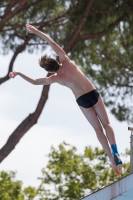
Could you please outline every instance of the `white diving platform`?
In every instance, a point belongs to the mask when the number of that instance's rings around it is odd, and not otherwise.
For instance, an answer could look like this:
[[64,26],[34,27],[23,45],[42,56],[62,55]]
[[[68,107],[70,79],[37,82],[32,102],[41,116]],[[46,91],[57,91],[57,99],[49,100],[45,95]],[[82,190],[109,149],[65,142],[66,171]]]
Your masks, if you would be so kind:
[[114,183],[113,183],[110,185],[104,188],[81,199],[82,200],[133,200],[133,174],[131,174],[129,175]]

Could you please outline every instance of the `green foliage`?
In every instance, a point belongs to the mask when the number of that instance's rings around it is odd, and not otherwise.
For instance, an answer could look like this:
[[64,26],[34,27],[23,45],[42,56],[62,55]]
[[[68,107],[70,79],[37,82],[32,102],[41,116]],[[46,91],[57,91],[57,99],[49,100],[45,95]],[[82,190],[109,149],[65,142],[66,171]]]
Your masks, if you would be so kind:
[[0,200],[24,200],[24,197],[22,193],[22,182],[18,181],[14,181],[15,174],[14,172],[10,172],[8,173],[3,171],[1,172],[0,173]]
[[91,147],[86,147],[84,151],[84,155],[80,155],[75,151],[77,151],[75,147],[69,145],[64,143],[59,145],[58,150],[53,147],[51,149],[51,153],[49,154],[49,158],[48,165],[42,171],[42,177],[40,178],[41,182],[40,186],[38,189],[38,193],[40,200],[57,200],[61,199],[68,200],[73,200],[78,199],[103,187],[129,174],[129,163],[124,163],[123,173],[121,177],[116,176],[111,169],[110,164],[108,158],[103,149],[96,148],[92,149]]
[[34,187],[28,186],[30,187],[25,188],[24,191],[25,200],[34,200],[34,197],[38,196],[37,195],[37,189]]
[[[129,1],[121,1],[121,3],[118,1],[96,1],[94,5],[93,4],[94,13],[90,15],[86,25],[83,30],[83,34],[88,34],[88,40],[81,40],[76,44],[71,53],[71,58],[77,61],[82,68],[84,72],[94,83],[99,90],[103,98],[105,103],[110,109],[113,115],[120,121],[126,120],[131,123],[133,122],[133,116],[131,111],[133,108],[132,98],[133,88],[132,80],[133,74],[133,58],[132,54],[133,42],[133,37],[132,33],[133,29],[133,22],[132,24],[133,15],[132,8],[133,4]],[[115,21],[120,18],[124,19],[120,23],[116,24],[112,30],[111,27]],[[94,40],[92,36],[98,36],[99,33],[102,33],[102,37],[98,37]]]
[[1,171],[0,174],[0,200],[33,200],[36,195],[37,195],[37,191],[36,188],[30,186],[26,188],[23,191],[22,186],[22,182],[20,181],[16,181],[15,178],[15,172],[9,171],[11,172],[7,172]]
[[[123,173],[120,177],[114,174],[110,166],[108,158],[103,149],[88,147],[85,148],[83,155],[77,153],[77,149],[73,146],[69,146],[71,145],[64,143],[59,145],[58,150],[52,147],[50,152],[48,156],[49,158],[47,166],[42,170],[42,176],[38,179],[40,179],[40,184],[38,188],[32,187],[30,186],[26,188],[22,189],[22,181],[15,181],[15,172],[10,172],[8,173],[4,171],[0,172],[0,200],[37,200],[35,199],[42,200],[73,200],[82,198],[84,196],[104,187],[112,183],[129,174],[129,169],[130,167],[128,162],[124,162],[123,167]],[[122,156],[129,156],[130,152],[127,148],[125,152]]]

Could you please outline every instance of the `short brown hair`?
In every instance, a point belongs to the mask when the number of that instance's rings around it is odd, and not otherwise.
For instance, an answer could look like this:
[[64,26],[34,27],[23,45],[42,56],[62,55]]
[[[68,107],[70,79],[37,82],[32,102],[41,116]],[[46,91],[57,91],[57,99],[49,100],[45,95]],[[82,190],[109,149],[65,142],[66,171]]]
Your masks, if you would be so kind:
[[54,59],[46,55],[45,55],[40,58],[42,59],[39,59],[39,65],[47,71],[51,72],[55,72],[58,71],[59,67],[59,63]]

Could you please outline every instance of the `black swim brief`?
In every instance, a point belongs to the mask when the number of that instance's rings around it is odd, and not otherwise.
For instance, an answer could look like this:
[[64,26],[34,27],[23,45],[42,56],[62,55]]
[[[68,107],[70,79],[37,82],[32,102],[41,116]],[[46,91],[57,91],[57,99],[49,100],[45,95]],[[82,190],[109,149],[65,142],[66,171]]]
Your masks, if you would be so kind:
[[86,108],[89,108],[96,104],[98,102],[99,94],[97,91],[98,90],[93,90],[89,92],[84,94],[81,96],[76,100],[79,106]]

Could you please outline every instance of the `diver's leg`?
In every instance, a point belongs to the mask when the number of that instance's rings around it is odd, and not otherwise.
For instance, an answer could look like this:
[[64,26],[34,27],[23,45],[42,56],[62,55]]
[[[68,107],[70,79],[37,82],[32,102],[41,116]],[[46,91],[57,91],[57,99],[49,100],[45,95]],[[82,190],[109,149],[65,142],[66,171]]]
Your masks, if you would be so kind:
[[100,123],[96,113],[93,107],[87,108],[88,109],[81,107],[80,107],[84,115],[87,119],[94,129],[97,135],[98,139],[105,150],[105,151],[110,159],[112,167],[115,173],[119,175],[120,174],[117,169],[116,166],[115,161],[112,155],[111,150],[109,146],[108,141],[103,131],[103,129]]
[[96,113],[106,132],[106,135],[108,139],[112,149],[113,154],[114,154],[117,167],[117,168],[120,172],[122,169],[122,162],[121,162],[117,148],[115,136],[113,129],[109,121],[109,120],[104,104],[102,100],[101,96],[99,96],[98,102],[93,106]]

